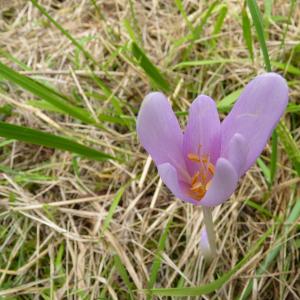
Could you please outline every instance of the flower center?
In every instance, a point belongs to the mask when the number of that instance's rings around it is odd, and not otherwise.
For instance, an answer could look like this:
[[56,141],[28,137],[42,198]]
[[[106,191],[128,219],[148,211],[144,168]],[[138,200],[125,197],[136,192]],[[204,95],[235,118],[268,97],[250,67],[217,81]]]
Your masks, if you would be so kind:
[[211,183],[211,180],[214,174],[215,170],[214,165],[210,162],[209,157],[208,155],[200,155],[193,153],[189,153],[187,157],[191,161],[197,164],[198,168],[198,169],[194,174],[191,180],[189,192],[191,197],[198,201],[202,199],[206,193]]

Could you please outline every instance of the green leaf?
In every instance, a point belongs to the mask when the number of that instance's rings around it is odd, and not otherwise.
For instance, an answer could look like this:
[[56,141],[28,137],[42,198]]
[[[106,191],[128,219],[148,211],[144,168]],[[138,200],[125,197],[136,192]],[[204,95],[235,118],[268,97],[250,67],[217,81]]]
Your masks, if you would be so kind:
[[193,33],[194,29],[193,25],[192,24],[189,20],[186,12],[184,8],[184,6],[181,0],[175,0],[175,5],[176,3],[177,8],[180,12],[185,22],[191,33]]
[[125,28],[131,39],[132,40],[136,43],[138,43],[138,40],[136,36],[135,32],[130,23],[130,20],[126,19],[123,22],[123,24]]
[[294,103],[289,103],[286,111],[292,113],[296,113],[300,112],[300,105],[298,105]]
[[8,52],[3,49],[0,48],[0,55],[4,56],[5,57],[17,65],[21,68],[26,71],[31,71],[31,68],[30,68],[25,64],[20,61]]
[[107,154],[85,146],[66,138],[59,136],[36,130],[21,126],[14,125],[5,123],[6,122],[0,122],[0,136],[10,139],[14,139],[28,143],[34,144],[56,149],[65,150],[70,152],[75,153],[88,158],[94,160],[102,161],[110,159],[114,159],[112,156]]
[[26,103],[31,106],[42,110],[52,112],[64,114],[64,111],[58,108],[52,104],[44,100],[28,100]]
[[245,201],[245,205],[251,206],[250,207],[255,209],[264,215],[270,218],[273,218],[273,214],[268,210],[263,207],[257,203],[252,201],[252,200],[249,199]]
[[122,262],[119,256],[118,255],[114,255],[114,264],[120,276],[125,284],[127,288],[128,294],[129,292],[130,299],[134,299],[133,291],[132,290],[133,284],[130,280],[128,273],[126,269],[122,263]]
[[271,182],[271,177],[270,170],[267,166],[260,157],[259,159],[258,157],[257,161],[257,165],[258,164],[261,170],[262,171],[267,182],[269,185]]
[[261,237],[244,257],[242,260],[241,260],[229,271],[216,280],[215,280],[210,283],[197,287],[173,288],[162,288],[152,289],[151,291],[153,295],[162,296],[198,296],[210,293],[220,289],[223,285],[227,283],[231,278],[234,275],[253,257],[264,242],[272,233],[274,226],[273,226],[268,229],[266,233],[261,236]]
[[88,112],[81,108],[79,108],[66,101],[67,98],[54,90],[46,86],[39,82],[21,74],[17,72],[5,65],[0,62],[0,74],[6,79],[16,84],[40,98],[48,102],[58,109],[67,114],[75,118],[80,120],[85,123],[94,124],[95,122],[92,118]]
[[257,34],[260,45],[263,55],[265,63],[266,69],[269,72],[271,72],[271,66],[267,47],[266,45],[265,36],[264,32],[262,19],[260,14],[259,9],[255,0],[247,0],[248,5]]
[[158,69],[138,46],[135,42],[131,42],[131,48],[132,54],[135,58],[138,65],[144,70],[147,75],[153,82],[157,87],[167,92],[170,91],[170,87],[168,83]]
[[250,57],[252,61],[254,60],[253,45],[251,30],[251,26],[246,9],[244,8],[243,7],[242,14],[242,21],[243,37],[245,41]]
[[104,221],[102,229],[103,232],[108,229],[114,213],[115,213],[116,208],[117,208],[119,203],[126,188],[126,185],[120,188],[116,194],[113,200],[108,213]]
[[212,35],[216,35],[220,33],[226,16],[228,11],[228,8],[226,4],[225,4],[221,6],[218,16],[216,20],[215,25],[213,30]]
[[230,109],[231,107],[236,101],[240,95],[242,93],[243,89],[239,89],[231,93],[225,97],[220,101],[217,104],[217,106],[218,110],[222,111],[226,111]]
[[181,69],[191,67],[199,66],[210,65],[219,64],[236,62],[236,60],[230,59],[214,59],[212,60],[207,60],[189,61],[184,61],[180,63],[173,66],[173,69],[177,69],[179,68]]
[[193,40],[194,40],[198,39],[202,32],[205,25],[209,19],[213,12],[215,8],[219,3],[219,0],[216,0],[210,5],[205,13],[201,15],[200,20],[201,18],[200,24],[195,28],[193,36]]
[[271,17],[272,8],[273,2],[272,4],[273,0],[264,0],[265,14],[267,17]]
[[300,76],[300,68],[298,68],[288,63],[281,63],[276,61],[272,61],[272,65],[278,69],[291,74],[294,75]]

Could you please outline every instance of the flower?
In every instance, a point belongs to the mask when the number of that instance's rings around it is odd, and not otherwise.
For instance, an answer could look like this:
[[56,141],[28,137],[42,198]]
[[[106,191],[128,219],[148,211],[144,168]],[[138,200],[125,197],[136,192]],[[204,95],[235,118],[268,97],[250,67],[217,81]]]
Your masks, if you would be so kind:
[[198,96],[191,105],[186,129],[183,133],[166,97],[161,92],[154,92],[147,95],[143,102],[137,118],[137,132],[141,143],[153,159],[158,169],[159,174],[162,180],[175,196],[187,202],[210,207],[218,205],[226,201],[234,191],[238,183],[239,178],[253,165],[265,146],[273,130],[284,112],[288,102],[288,88],[285,80],[279,75],[275,73],[265,73],[255,78],[247,85],[227,117],[221,123],[219,118],[215,102],[210,97],[203,95]]

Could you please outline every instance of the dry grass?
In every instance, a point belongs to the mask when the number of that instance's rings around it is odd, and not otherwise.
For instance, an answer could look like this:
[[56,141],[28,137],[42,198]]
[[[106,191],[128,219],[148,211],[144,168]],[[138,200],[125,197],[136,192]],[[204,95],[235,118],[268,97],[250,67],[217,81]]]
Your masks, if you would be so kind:
[[[158,242],[170,217],[173,219],[162,256],[162,262],[155,287],[197,286],[210,282],[233,267],[249,250],[264,232],[280,218],[285,220],[299,197],[299,180],[280,142],[278,152],[278,170],[273,187],[269,191],[265,176],[258,165],[254,166],[240,182],[239,187],[229,201],[215,209],[213,213],[218,239],[219,255],[209,265],[204,262],[199,249],[200,231],[203,225],[201,210],[174,198],[160,181],[155,167],[139,144],[134,128],[106,122],[104,130],[80,123],[67,116],[33,107],[27,102],[34,97],[0,78],[1,93],[0,105],[10,104],[14,109],[5,121],[58,134],[74,137],[79,141],[123,158],[123,162],[97,162],[75,156],[69,153],[12,141],[0,148],[1,165],[8,168],[1,173],[0,202],[0,299],[11,299],[128,299],[127,287],[120,275],[115,259],[116,253],[128,273],[133,286],[135,299],[145,299],[144,293],[136,290],[146,288]],[[171,67],[181,62],[189,46],[186,42],[174,51],[174,42],[188,34],[189,30],[173,1],[132,1],[132,9],[130,2],[121,0],[97,1],[98,13],[91,0],[50,1],[39,1],[57,22],[72,34],[97,61],[91,66],[124,104],[124,114],[134,117],[145,94],[151,90],[149,80],[141,68],[131,60],[128,50],[121,48],[131,39],[123,24],[125,19],[130,19],[137,37],[142,40],[145,51],[156,65],[167,74],[173,90],[170,94],[175,110],[186,111],[193,98],[200,92],[211,96],[217,101],[244,85],[255,74],[263,72],[263,65],[257,42],[254,49],[255,61],[251,62],[243,39],[240,16],[243,3],[236,1],[227,1],[228,11],[222,30],[213,43],[211,35],[216,21],[216,12],[209,18],[202,35],[193,44],[186,60],[211,60],[219,57],[232,59],[230,63],[175,69]],[[56,28],[28,1],[2,0],[0,6],[0,47],[27,66],[27,70],[22,69],[8,57],[1,57],[1,61],[30,76],[54,86],[61,92],[70,96],[94,116],[112,110],[110,101],[91,78],[85,59],[63,34]],[[284,227],[278,223],[272,235],[242,269],[224,286],[202,299],[233,299],[241,293],[250,280],[254,278],[252,299],[300,299],[299,227],[295,227],[288,236],[283,236]],[[293,51],[300,38],[300,8],[296,3],[283,47],[279,46],[287,22],[278,19],[269,25],[268,49],[273,60],[289,62],[299,67],[299,53]],[[273,249],[275,240],[283,235],[282,249],[265,273],[256,277],[255,273],[268,253]],[[212,4],[190,0],[183,3],[194,25],[200,22],[200,16]],[[116,193],[122,187],[126,187],[108,228],[103,235],[101,229]],[[300,83],[299,76],[284,72],[290,83],[290,102],[298,103],[300,96]],[[287,113],[284,119],[300,147],[299,114]],[[272,15],[288,17],[290,1],[276,1],[273,6]],[[264,213],[246,204],[248,198],[271,213]],[[261,157],[269,165],[271,149],[269,144]]]

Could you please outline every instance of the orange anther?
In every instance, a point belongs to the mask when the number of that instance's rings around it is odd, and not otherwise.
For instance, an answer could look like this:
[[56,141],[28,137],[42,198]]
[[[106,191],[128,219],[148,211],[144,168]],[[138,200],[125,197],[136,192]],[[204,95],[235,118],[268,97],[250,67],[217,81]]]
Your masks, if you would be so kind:
[[[190,182],[189,195],[194,199],[198,201],[200,201],[205,195],[211,184],[211,179],[215,172],[215,166],[210,162],[210,158],[209,155],[205,154],[201,155],[194,153],[189,153],[187,157],[188,157],[188,159],[194,162],[199,163],[198,167],[198,171],[196,171],[192,177]],[[199,151],[201,147],[199,144]]]
[[189,153],[188,155],[188,159],[192,161],[199,162],[200,162],[200,160],[199,155],[198,155],[194,153]]
[[206,190],[208,190],[211,185],[211,182],[213,181],[209,181],[206,185]]
[[206,193],[206,190],[204,189],[203,190],[199,190],[197,191],[198,197],[200,197],[199,201],[200,200],[201,200]]
[[207,155],[203,155],[201,158],[201,160],[203,163],[207,163],[208,161],[208,156]]
[[198,176],[199,178],[200,173],[198,170],[194,175],[192,179],[191,183],[192,187],[198,180]]
[[209,163],[208,166],[208,170],[212,176],[213,174],[214,176],[215,170],[215,168],[213,164]]
[[199,190],[203,191],[201,190],[205,190],[205,189],[202,183],[200,182],[196,182],[193,186],[192,184],[191,191],[196,192],[198,192]]

